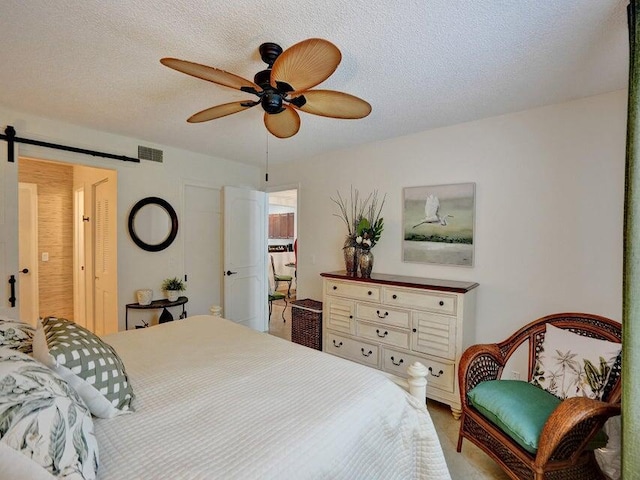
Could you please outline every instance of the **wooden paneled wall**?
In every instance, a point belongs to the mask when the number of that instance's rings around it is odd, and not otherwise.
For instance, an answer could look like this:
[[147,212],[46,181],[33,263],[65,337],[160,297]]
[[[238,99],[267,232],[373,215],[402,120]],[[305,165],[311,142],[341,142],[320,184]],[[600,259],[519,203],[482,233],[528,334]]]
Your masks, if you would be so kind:
[[[19,182],[34,183],[38,185],[38,212],[39,306],[41,316],[57,316],[73,320],[73,167],[65,165],[26,159],[19,159]],[[49,261],[42,261],[42,255],[46,251],[49,256]]]

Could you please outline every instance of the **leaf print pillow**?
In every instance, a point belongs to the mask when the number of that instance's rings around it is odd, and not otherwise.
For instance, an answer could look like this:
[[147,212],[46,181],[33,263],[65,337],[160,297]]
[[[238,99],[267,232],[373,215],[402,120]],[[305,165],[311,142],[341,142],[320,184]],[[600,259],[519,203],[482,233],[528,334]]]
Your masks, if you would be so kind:
[[68,384],[48,368],[27,355],[12,349],[0,346],[0,438],[2,443],[25,456],[41,466],[55,477],[70,480],[86,480],[95,479],[98,466],[98,449],[91,415],[85,404]]
[[608,381],[611,370],[621,350],[621,344],[587,337],[547,324],[545,337],[540,350],[531,382],[562,399],[579,396],[600,400]]
[[24,353],[31,353],[32,349],[32,340],[34,335],[35,329],[29,324],[13,320],[4,319],[0,318],[0,346],[4,346],[18,350]]

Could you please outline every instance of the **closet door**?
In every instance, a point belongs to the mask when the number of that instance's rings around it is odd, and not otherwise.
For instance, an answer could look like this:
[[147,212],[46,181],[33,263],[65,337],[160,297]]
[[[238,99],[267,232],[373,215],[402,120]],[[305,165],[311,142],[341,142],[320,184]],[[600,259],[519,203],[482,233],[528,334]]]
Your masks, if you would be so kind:
[[184,260],[187,290],[186,294],[189,299],[187,310],[189,315],[210,314],[210,308],[214,305],[222,305],[222,232],[221,193],[220,188],[189,184],[184,184],[184,209],[183,236]]

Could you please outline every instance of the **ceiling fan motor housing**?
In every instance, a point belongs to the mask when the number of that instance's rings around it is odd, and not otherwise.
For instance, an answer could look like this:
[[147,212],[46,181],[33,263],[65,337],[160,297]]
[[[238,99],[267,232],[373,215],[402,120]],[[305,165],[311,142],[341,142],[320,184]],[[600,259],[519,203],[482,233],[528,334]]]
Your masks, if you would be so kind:
[[283,106],[283,99],[281,94],[277,92],[273,91],[267,91],[262,95],[261,102],[262,107],[268,114],[276,114],[281,112],[284,110]]
[[260,71],[254,75],[254,83],[261,87],[263,90],[267,90],[272,89],[270,83],[271,69],[267,69]]

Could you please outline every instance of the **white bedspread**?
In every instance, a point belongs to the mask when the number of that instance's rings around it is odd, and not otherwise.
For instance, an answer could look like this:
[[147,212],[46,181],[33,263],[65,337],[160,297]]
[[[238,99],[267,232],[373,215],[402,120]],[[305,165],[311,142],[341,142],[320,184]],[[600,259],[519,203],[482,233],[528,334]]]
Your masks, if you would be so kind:
[[104,338],[122,357],[137,397],[136,412],[110,419],[94,419],[100,451],[99,480],[262,479],[359,479],[368,480],[451,479],[429,414],[416,400],[377,371],[265,334],[259,333],[224,319],[207,316],[197,316],[145,329],[118,333]]

